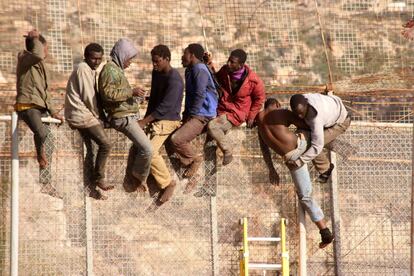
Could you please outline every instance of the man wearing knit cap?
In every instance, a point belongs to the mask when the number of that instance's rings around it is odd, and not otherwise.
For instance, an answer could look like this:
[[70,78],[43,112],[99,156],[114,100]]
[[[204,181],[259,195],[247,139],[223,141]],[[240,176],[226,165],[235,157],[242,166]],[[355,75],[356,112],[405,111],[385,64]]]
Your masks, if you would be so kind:
[[137,121],[139,118],[139,98],[145,97],[145,91],[139,88],[132,89],[124,73],[124,69],[128,68],[138,52],[130,40],[122,38],[116,42],[110,54],[111,59],[103,68],[99,77],[99,93],[102,100],[103,107],[108,117],[111,127],[126,135],[132,143],[129,153],[128,160],[124,182],[124,187],[127,192],[133,192],[137,190],[144,192],[146,191],[146,181],[150,171],[150,166],[152,155],[152,148],[149,140]]

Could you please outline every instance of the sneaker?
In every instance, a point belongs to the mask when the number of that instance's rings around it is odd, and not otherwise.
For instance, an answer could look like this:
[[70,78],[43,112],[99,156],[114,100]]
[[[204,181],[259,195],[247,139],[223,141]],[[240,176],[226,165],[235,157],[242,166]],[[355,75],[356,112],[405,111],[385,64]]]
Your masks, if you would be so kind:
[[233,160],[233,156],[231,152],[226,152],[228,153],[224,153],[223,158],[222,165],[224,166],[230,164]]
[[197,171],[201,165],[203,161],[203,157],[202,156],[196,157],[184,173],[183,175],[185,178],[189,178],[193,176]]
[[100,181],[96,181],[95,184],[96,186],[105,191],[111,190],[114,189],[114,185],[108,184],[104,183],[106,182]]
[[160,197],[159,196],[159,201],[162,203],[164,203],[170,200],[173,194],[176,187],[176,182],[173,180],[172,180],[169,185],[165,188],[163,190]]
[[319,248],[323,249],[324,248],[329,245],[333,241],[334,237],[329,228],[327,228],[320,230],[321,240],[321,242],[319,244]]
[[331,162],[329,169],[323,173],[319,175],[318,180],[319,183],[327,183],[328,180],[331,175],[334,168],[334,166]]

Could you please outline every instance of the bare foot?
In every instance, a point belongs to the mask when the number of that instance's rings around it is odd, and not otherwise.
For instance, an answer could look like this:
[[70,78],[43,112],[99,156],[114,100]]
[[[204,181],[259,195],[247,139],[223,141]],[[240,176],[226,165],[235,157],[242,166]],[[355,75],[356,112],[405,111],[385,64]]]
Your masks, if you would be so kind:
[[195,187],[196,185],[196,179],[194,178],[190,178],[185,188],[183,193],[186,194],[191,193]]
[[184,173],[183,175],[185,178],[189,178],[193,176],[196,173],[203,161],[203,157],[201,156],[198,157],[197,156]]
[[106,191],[114,189],[114,185],[105,183],[106,182],[101,181],[97,181],[95,182],[96,186],[105,191]]
[[41,193],[43,193],[59,199],[63,199],[63,196],[58,193],[55,187],[54,187],[49,183],[46,184],[45,183],[41,189]]
[[135,192],[140,184],[133,176],[128,173],[127,173],[124,178],[123,185],[124,190],[129,193]]
[[231,152],[227,153],[224,153],[223,157],[223,161],[222,162],[223,166],[225,166],[229,164],[233,161],[233,156]]
[[164,203],[170,200],[173,194],[176,187],[176,183],[173,179],[166,188],[164,188],[160,197],[159,200],[162,203]]
[[138,193],[145,193],[147,190],[147,188],[145,184],[141,183],[140,183],[137,188],[138,189],[136,189]]
[[89,197],[93,198],[97,200],[107,200],[108,198],[107,196],[103,195],[100,191],[95,188],[90,188],[89,195]]
[[39,156],[37,156],[37,159],[39,164],[39,168],[42,169],[46,169],[48,165],[48,162],[44,147],[43,145],[41,148],[41,152]]

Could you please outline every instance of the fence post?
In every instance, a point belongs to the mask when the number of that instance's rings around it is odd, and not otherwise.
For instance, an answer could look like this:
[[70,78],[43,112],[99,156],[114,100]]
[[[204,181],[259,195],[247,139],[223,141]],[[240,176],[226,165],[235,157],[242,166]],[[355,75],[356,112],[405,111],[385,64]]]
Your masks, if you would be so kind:
[[11,155],[12,161],[12,172],[11,195],[11,232],[10,261],[10,276],[18,276],[18,262],[19,240],[19,147],[18,124],[18,117],[16,112],[12,113],[11,127],[12,145],[11,143],[12,149]]
[[85,206],[86,226],[86,268],[87,276],[92,276],[94,275],[93,270],[93,245],[92,224],[92,206],[90,198],[85,194],[84,198],[85,202]]
[[342,275],[341,264],[342,266],[341,255],[341,251],[340,228],[340,217],[338,195],[339,195],[338,188],[337,159],[336,153],[331,151],[330,153],[332,165],[333,163],[335,167],[333,171],[332,170],[332,175],[330,183],[331,220],[332,224],[334,238],[333,245],[335,269],[335,275],[339,276]]
[[214,276],[218,276],[219,274],[219,264],[217,248],[218,241],[217,216],[216,196],[210,196],[210,209],[211,235],[211,239],[212,261],[212,270],[213,268],[212,275]]
[[411,197],[411,245],[410,270],[411,270],[409,275],[414,276],[414,119],[413,121],[413,125],[412,144],[412,161],[411,159],[412,165],[412,181],[411,186],[412,184]]
[[298,210],[299,232],[299,275],[302,276],[306,276],[307,274],[307,246],[306,241],[307,243],[306,234],[306,223],[305,212],[301,204],[298,201]]
[[[92,211],[92,205],[90,197],[87,195],[88,187],[83,188],[87,190],[84,193],[84,202],[85,212],[86,234],[86,276],[94,276],[93,267],[93,246]],[[85,176],[85,162],[86,146],[81,138],[82,150],[82,158],[83,176],[84,186],[87,180]]]

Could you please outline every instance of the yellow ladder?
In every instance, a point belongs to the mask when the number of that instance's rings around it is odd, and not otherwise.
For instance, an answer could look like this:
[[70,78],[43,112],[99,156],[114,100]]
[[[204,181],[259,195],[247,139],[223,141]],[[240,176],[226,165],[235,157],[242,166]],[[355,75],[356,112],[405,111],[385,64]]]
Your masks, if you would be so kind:
[[[240,276],[249,276],[249,270],[264,270],[281,271],[283,276],[289,276],[289,254],[286,247],[286,220],[282,217],[280,224],[280,237],[248,237],[248,226],[247,219],[246,217],[240,220],[243,227],[243,245],[240,251]],[[249,262],[249,251],[248,242],[254,242],[252,241],[267,242],[281,242],[281,251],[282,263],[280,264],[252,263]]]

